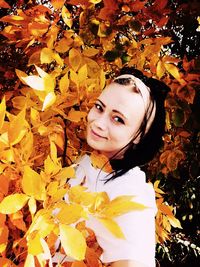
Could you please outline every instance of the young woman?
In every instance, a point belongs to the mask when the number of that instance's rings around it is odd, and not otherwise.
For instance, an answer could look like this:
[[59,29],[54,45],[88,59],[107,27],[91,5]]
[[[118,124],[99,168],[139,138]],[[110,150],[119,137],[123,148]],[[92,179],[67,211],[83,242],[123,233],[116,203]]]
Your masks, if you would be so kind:
[[103,250],[101,257],[102,262],[107,263],[111,263],[111,267],[151,267],[155,266],[155,217],[156,212],[155,195],[152,185],[146,183],[145,173],[139,168],[152,159],[162,144],[162,136],[164,132],[165,124],[165,116],[164,101],[169,90],[167,86],[160,81],[150,78],[145,77],[141,72],[132,68],[123,68],[119,76],[112,81],[103,91],[88,114],[87,135],[87,141],[89,146],[107,156],[113,169],[112,173],[107,173],[102,170],[93,167],[89,156],[85,155],[80,161],[77,171],[77,179],[73,179],[71,183],[72,186],[80,183],[85,176],[85,185],[91,192],[104,191],[109,195],[110,199],[123,195],[135,195],[134,201],[147,205],[149,208],[139,211],[133,211],[115,218],[125,235],[125,239],[119,239],[115,237],[99,222],[93,218],[89,219],[87,226],[94,230],[99,244]]

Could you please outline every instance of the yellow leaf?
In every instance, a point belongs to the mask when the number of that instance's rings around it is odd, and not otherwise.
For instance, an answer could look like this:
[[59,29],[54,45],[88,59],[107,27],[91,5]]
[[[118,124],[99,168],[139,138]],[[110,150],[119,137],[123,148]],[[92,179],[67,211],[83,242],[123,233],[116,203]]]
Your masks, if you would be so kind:
[[6,112],[6,106],[5,97],[3,97],[3,98],[0,105],[0,131],[4,123],[4,120]]
[[101,210],[105,208],[108,204],[109,206],[110,200],[107,193],[105,192],[98,192],[96,195],[96,197],[94,203],[94,204],[90,209],[91,212],[94,213],[99,211],[101,215]]
[[156,67],[156,74],[159,79],[161,79],[163,76],[165,72],[165,67],[162,61],[160,60],[159,60]]
[[179,70],[175,65],[168,63],[164,63],[164,65],[166,69],[173,77],[179,81],[181,85],[186,85],[186,81],[185,80],[181,78]]
[[27,232],[27,236],[33,233],[37,232],[39,233],[41,238],[44,238],[52,232],[55,227],[55,223],[53,222],[51,212],[48,213],[47,209],[45,210],[41,210],[38,212],[36,214],[30,227]]
[[69,61],[70,65],[75,72],[78,70],[81,64],[82,60],[80,52],[77,49],[73,48],[69,51]]
[[60,223],[67,224],[71,224],[76,222],[81,218],[84,213],[83,207],[77,204],[69,204],[64,203],[60,209],[60,210],[56,216]]
[[51,3],[55,9],[59,9],[62,8],[65,2],[65,0],[51,0]]
[[30,157],[33,151],[33,133],[31,131],[27,131],[29,132],[25,135],[20,144],[21,148],[22,155],[21,153],[21,155],[25,161],[29,161],[28,160]]
[[78,74],[72,69],[70,69],[70,78],[73,83],[75,83],[75,84],[78,88],[79,86]]
[[[10,214],[15,213],[24,207],[24,206],[27,202],[29,198],[27,195],[23,194],[16,193],[8,196],[4,198],[0,204],[0,213],[6,214]],[[13,204],[14,202],[14,206]]]
[[1,136],[0,134],[1,149],[4,149],[2,148],[6,147],[4,148],[9,147],[8,132],[4,132]]
[[36,202],[36,200],[32,197],[31,196],[28,202],[29,210],[32,216],[33,215],[34,215],[37,209]]
[[53,91],[55,86],[55,82],[53,78],[47,73],[37,66],[35,66],[35,67],[37,71],[40,76],[41,77],[34,75],[27,76],[24,72],[17,70],[16,71],[17,74],[21,81],[29,86],[33,89],[39,91],[48,93],[49,92]]
[[86,192],[86,188],[78,185],[79,186],[74,186],[69,189],[68,194],[70,202],[74,203],[81,204],[84,206],[92,206],[94,203],[96,199],[96,193]]
[[67,167],[62,168],[58,174],[56,174],[55,179],[59,180],[71,178],[75,178],[75,169],[71,166]]
[[65,196],[68,190],[68,188],[60,188],[62,189],[58,189],[55,193],[55,194],[52,195],[52,200],[53,202],[57,202],[63,199]]
[[72,108],[69,112],[67,116],[67,119],[74,122],[78,122],[82,120],[81,119],[85,118],[87,115],[87,113],[85,112],[77,111]]
[[94,60],[90,58],[86,57],[84,57],[84,63],[88,64],[87,65],[88,72],[88,76],[93,77],[95,77],[96,78],[99,73],[101,69],[97,62]]
[[48,78],[50,75],[42,69],[36,65],[35,66],[35,67],[38,73],[41,78]]
[[68,91],[69,86],[69,82],[68,71],[60,80],[59,84],[59,88],[61,93],[64,94]]
[[[44,253],[44,258],[48,260],[49,260],[48,265],[48,267],[53,267],[52,261],[52,257],[51,254],[50,249],[46,241],[44,240],[46,239],[41,238],[40,241],[44,252],[43,255]],[[38,259],[39,254],[37,257]]]
[[173,216],[169,216],[167,217],[170,223],[173,227],[182,229],[182,227],[179,220]]
[[43,103],[42,111],[46,110],[48,108],[54,104],[56,100],[56,96],[54,92],[49,92],[46,96]]
[[86,64],[84,65],[79,69],[78,74],[79,83],[83,83],[87,78],[87,65]]
[[82,260],[85,258],[86,248],[87,247],[85,239],[80,231],[70,226],[64,224],[60,224],[60,237],[62,246],[66,254],[71,257],[77,260]]
[[83,55],[87,57],[92,57],[99,53],[99,50],[94,48],[88,48],[84,50],[83,51]]
[[70,13],[68,9],[63,5],[61,13],[63,20],[68,27],[71,28],[73,23],[73,20]]
[[27,128],[26,127],[27,123],[25,119],[26,109],[24,108],[18,115],[14,117],[10,123],[8,133],[8,138],[11,145],[15,145],[15,144],[19,143],[26,133],[27,132]]
[[117,223],[113,220],[109,218],[96,218],[109,230],[115,237],[125,239],[125,237],[121,229]]
[[36,109],[32,108],[31,107],[31,111],[30,116],[32,125],[35,126],[39,125],[41,123],[40,119],[40,115],[38,111]]
[[143,210],[147,207],[142,204],[135,202],[132,201],[133,196],[121,196],[112,200],[105,208],[102,212],[102,214],[108,217],[114,217],[119,216],[128,212],[135,210]]
[[41,50],[40,58],[41,64],[47,63],[47,64],[51,63],[54,59],[54,55],[53,51],[49,48],[46,48],[46,47]]
[[61,166],[58,161],[57,154],[57,149],[55,144],[51,139],[50,144],[50,154],[51,158],[55,165],[56,163],[57,167],[58,165],[60,170]]
[[101,90],[105,87],[106,81],[105,73],[101,68],[100,75],[100,88]]
[[17,76],[23,84],[26,84],[25,80],[23,80],[29,76],[24,72],[18,69],[15,70]]
[[40,56],[40,60],[42,64],[46,63],[48,64],[55,60],[60,66],[61,64],[61,68],[63,65],[63,61],[58,54],[53,52],[50,48],[46,48],[46,47],[42,49],[41,52]]
[[22,180],[22,186],[24,193],[26,193],[28,195],[33,197],[38,200],[44,200],[45,198],[45,184],[42,180],[41,176],[36,172],[29,167],[30,166],[25,166],[24,168],[24,172]]
[[51,175],[58,173],[59,169],[60,171],[60,166],[59,166],[53,162],[51,158],[50,157],[49,155],[46,160],[44,162],[44,166],[45,172],[46,174]]
[[53,55],[54,59],[57,63],[59,66],[59,67],[63,67],[64,63],[63,59],[62,59],[58,53],[54,53]]
[[28,254],[34,255],[34,256],[39,254],[42,253],[43,253],[43,249],[40,242],[40,236],[39,232],[35,231],[37,232],[31,233],[28,237],[28,245],[27,243],[28,249]]
[[31,75],[33,76],[28,76],[24,78],[21,78],[25,83],[33,89],[36,90],[41,91],[45,91],[45,81],[41,78],[35,75]]
[[89,0],[90,3],[97,4],[103,1],[101,0]]
[[57,181],[53,181],[48,185],[47,189],[48,195],[52,196],[57,192],[59,184]]
[[34,256],[30,254],[28,254],[25,261],[24,266],[25,267],[35,267]]
[[2,162],[6,163],[15,162],[14,154],[12,149],[8,149],[6,150],[2,150],[4,151],[0,152],[0,158]]

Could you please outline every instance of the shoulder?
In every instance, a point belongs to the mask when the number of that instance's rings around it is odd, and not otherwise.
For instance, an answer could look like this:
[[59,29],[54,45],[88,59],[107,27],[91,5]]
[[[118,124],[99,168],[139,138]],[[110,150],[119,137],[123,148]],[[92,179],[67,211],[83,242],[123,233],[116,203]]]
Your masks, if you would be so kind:
[[134,167],[126,173],[119,177],[118,177],[112,181],[108,182],[106,185],[106,191],[111,191],[110,196],[112,199],[118,196],[123,195],[132,195],[134,196],[134,200],[149,206],[156,208],[155,199],[155,192],[152,184],[146,182],[146,174],[138,167]]

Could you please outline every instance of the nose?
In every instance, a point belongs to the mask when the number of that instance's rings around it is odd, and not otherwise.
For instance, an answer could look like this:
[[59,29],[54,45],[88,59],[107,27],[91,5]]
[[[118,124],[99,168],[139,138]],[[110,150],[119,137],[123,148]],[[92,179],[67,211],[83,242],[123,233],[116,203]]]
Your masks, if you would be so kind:
[[95,127],[103,131],[105,131],[107,126],[107,119],[105,114],[102,114],[97,118],[96,119],[94,122]]

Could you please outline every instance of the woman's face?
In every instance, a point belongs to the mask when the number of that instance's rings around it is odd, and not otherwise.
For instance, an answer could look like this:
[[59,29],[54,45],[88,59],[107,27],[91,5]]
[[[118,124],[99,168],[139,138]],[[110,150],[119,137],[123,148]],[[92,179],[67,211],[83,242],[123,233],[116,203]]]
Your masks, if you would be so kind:
[[[139,129],[144,118],[144,116],[149,107],[152,103],[150,101],[149,89],[145,86],[139,87],[140,93],[134,92],[133,88],[134,84],[122,85],[114,82],[107,86],[96,101],[95,104],[88,114],[87,135],[87,141],[89,145],[94,149],[99,151],[105,155],[110,158],[117,152],[128,144],[134,137],[137,133]],[[138,136],[134,142],[139,142],[139,138]],[[152,113],[149,120],[152,121],[152,117],[153,113]],[[131,75],[123,75],[123,77],[128,77]]]

